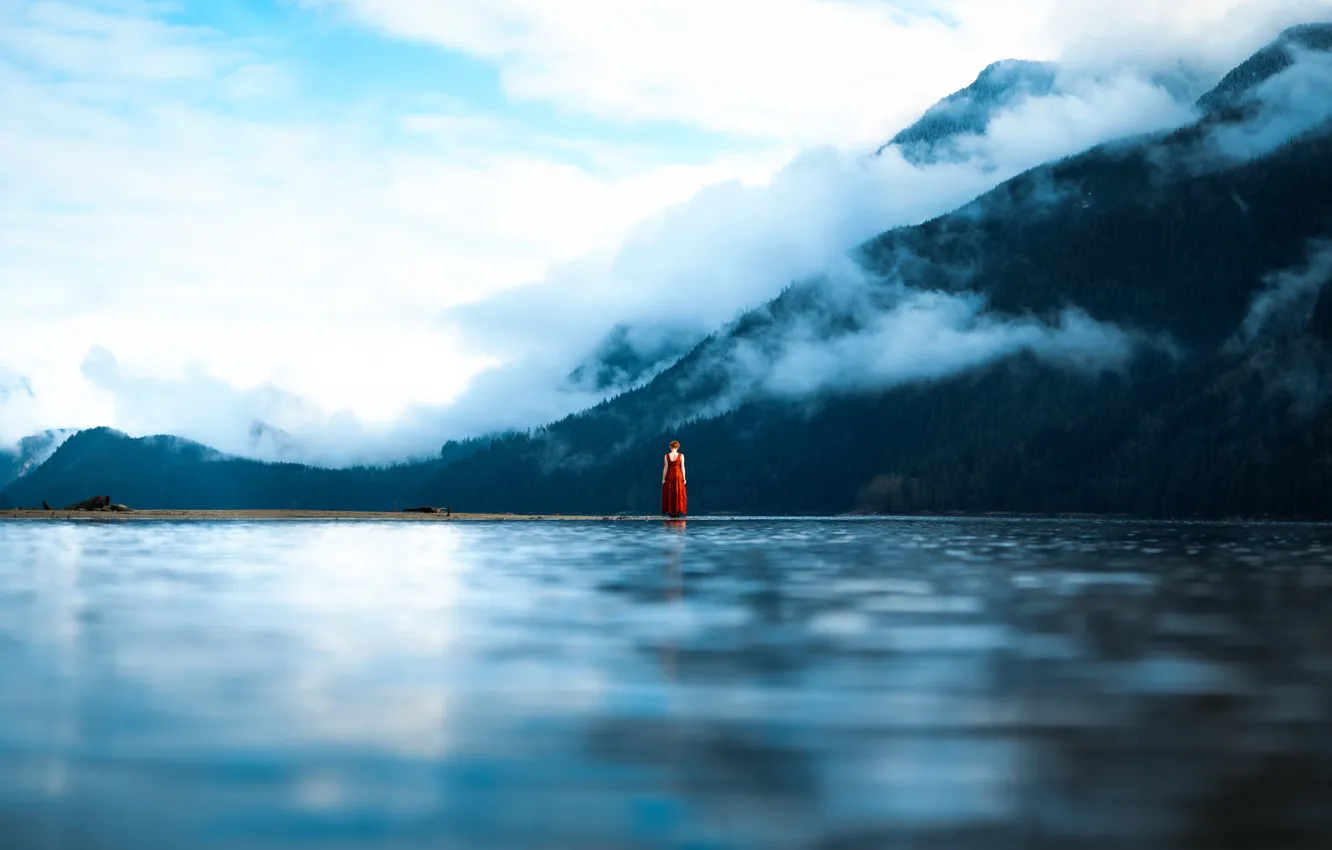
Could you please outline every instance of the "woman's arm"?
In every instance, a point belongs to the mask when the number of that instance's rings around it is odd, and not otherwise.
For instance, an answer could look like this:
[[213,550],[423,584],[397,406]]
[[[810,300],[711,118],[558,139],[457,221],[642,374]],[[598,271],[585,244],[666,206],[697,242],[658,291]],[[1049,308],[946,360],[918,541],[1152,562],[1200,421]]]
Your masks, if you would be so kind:
[[667,456],[663,456],[662,484],[664,485],[666,479],[669,462]]
[[682,484],[687,485],[687,473],[685,467],[685,459],[682,453],[680,456],[681,472]]

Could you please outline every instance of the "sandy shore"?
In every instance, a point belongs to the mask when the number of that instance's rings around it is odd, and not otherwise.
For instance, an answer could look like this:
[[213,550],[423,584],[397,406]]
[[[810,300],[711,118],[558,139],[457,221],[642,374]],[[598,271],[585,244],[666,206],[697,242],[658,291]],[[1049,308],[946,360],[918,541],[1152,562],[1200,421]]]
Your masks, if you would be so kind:
[[349,521],[385,520],[415,522],[502,521],[557,521],[580,520],[613,521],[639,521],[662,519],[648,516],[590,516],[553,514],[543,515],[457,513],[451,515],[391,512],[274,510],[136,510],[131,512],[43,510],[0,510],[0,520],[64,520],[96,522],[175,521],[285,521],[298,520]]

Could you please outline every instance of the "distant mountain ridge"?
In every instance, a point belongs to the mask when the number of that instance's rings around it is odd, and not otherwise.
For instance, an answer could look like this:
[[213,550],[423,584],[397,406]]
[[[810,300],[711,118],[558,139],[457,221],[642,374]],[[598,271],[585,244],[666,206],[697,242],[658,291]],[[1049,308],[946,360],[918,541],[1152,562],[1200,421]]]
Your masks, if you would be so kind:
[[229,456],[198,443],[166,435],[134,438],[109,428],[94,428],[73,434],[34,473],[13,482],[3,492],[11,506],[30,507],[46,501],[53,505],[70,504],[92,495],[107,494],[117,501],[137,508],[266,509],[388,510],[408,506],[401,500],[423,480],[443,465],[443,460],[386,467],[365,467],[334,470],[289,463],[267,463]]

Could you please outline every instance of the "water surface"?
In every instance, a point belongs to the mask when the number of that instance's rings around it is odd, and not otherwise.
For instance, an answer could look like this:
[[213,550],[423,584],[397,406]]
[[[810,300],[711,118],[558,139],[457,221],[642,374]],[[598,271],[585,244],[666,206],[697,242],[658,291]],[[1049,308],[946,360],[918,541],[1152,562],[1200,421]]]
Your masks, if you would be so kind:
[[1327,847],[1332,828],[1332,529],[1326,527],[998,520],[690,521],[687,526],[656,523],[0,523],[0,848],[712,848]]

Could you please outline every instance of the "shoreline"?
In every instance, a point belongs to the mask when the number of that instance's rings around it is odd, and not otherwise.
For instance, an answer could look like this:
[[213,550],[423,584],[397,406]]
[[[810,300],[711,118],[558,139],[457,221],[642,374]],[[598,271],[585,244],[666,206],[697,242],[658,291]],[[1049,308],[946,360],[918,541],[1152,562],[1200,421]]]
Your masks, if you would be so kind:
[[272,509],[268,510],[240,509],[217,510],[147,509],[124,512],[113,511],[23,510],[0,510],[0,521],[66,520],[93,522],[177,521],[286,521],[303,520],[441,522],[509,521],[649,521],[659,517],[641,516],[530,514],[454,513],[450,515],[425,513]]
[[995,520],[1009,519],[1178,524],[1259,525],[1330,525],[1328,520],[1289,518],[1216,518],[1186,517],[1170,518],[1076,513],[1062,514],[1027,514],[1003,512],[919,514],[850,514],[807,516],[774,516],[762,517],[733,514],[703,514],[672,520],[662,515],[619,515],[480,513],[454,513],[450,515],[408,512],[270,509],[146,509],[125,512],[98,510],[89,511],[0,509],[0,521],[66,520],[75,522],[112,523],[158,521],[202,522],[369,521],[424,522],[430,523],[507,521],[512,522],[544,521],[619,522],[682,522],[691,519],[710,522],[759,519],[842,520]]

